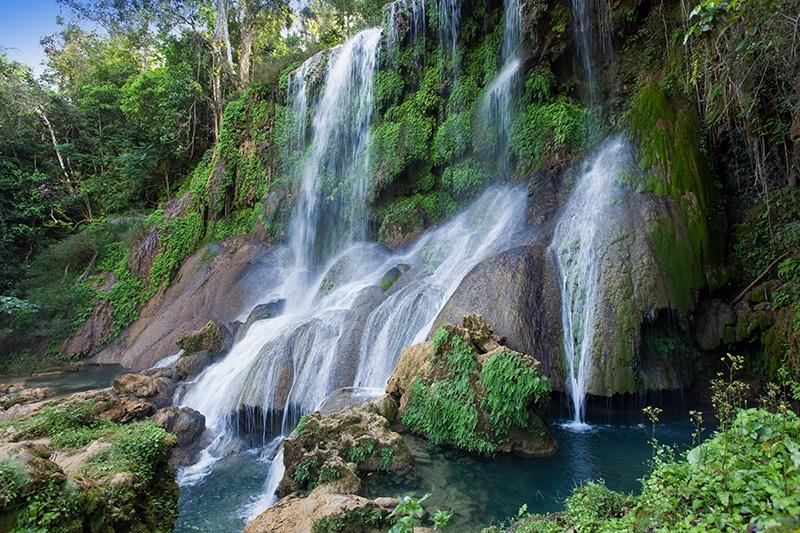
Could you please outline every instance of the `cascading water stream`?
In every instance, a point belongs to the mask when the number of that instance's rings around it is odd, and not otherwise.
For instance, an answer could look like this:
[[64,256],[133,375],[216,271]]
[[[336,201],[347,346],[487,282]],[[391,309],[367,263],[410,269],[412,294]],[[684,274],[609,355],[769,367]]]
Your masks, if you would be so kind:
[[[613,56],[611,37],[611,10],[608,0],[572,0],[573,14],[573,28],[577,50],[582,65],[585,81],[587,85],[590,106],[597,104],[597,67],[604,57],[610,66],[612,54]],[[597,31],[594,25],[596,14],[600,37],[598,46]]]
[[[336,252],[346,242],[364,238],[366,231],[366,215],[364,197],[366,186],[366,149],[373,106],[373,79],[381,37],[381,29],[374,28],[363,31],[331,52],[322,95],[314,108],[310,152],[303,164],[300,174],[300,188],[292,216],[289,246],[294,255],[296,270],[306,269]],[[298,125],[298,140],[304,141],[309,88],[304,80],[320,60],[315,55],[301,67],[293,78],[291,88],[296,90],[293,100],[293,107]],[[326,193],[338,195],[324,206],[322,201]]]
[[550,249],[555,257],[560,284],[562,304],[562,343],[566,366],[567,390],[570,398],[573,420],[571,427],[585,430],[585,407],[587,391],[590,384],[592,366],[596,351],[594,340],[595,320],[601,289],[601,274],[600,270],[605,222],[609,210],[617,200],[620,189],[615,180],[628,166],[631,158],[625,136],[617,136],[606,143],[592,159],[589,168],[579,179],[557,223]]
[[426,13],[425,6],[426,0],[395,0],[386,5],[387,29],[386,37],[388,50],[392,53],[396,52],[402,39],[398,31],[401,27],[409,33],[411,42],[414,42],[420,35],[424,38],[426,30]]
[[[293,113],[297,121],[293,145],[302,162],[296,170],[300,186],[291,220],[291,236],[285,251],[286,264],[276,280],[266,280],[263,295],[287,301],[282,315],[253,323],[225,357],[188,384],[178,398],[179,405],[189,406],[203,413],[213,438],[195,465],[182,469],[178,478],[182,484],[200,483],[222,457],[253,446],[273,455],[282,436],[290,432],[302,414],[315,410],[334,390],[355,385],[383,388],[403,347],[426,337],[436,316],[470,269],[484,258],[512,246],[524,220],[526,193],[518,189],[494,189],[485,193],[470,209],[419,238],[411,247],[395,254],[366,241],[366,148],[373,104],[372,84],[380,42],[380,29],[369,29],[327,54],[311,58],[290,77],[289,84]],[[283,467],[280,457],[273,458],[265,494],[244,511],[252,516],[270,504]],[[382,289],[382,282],[390,272],[404,272],[390,290]],[[305,119],[312,112],[311,128],[306,132]],[[325,64],[323,85],[317,82]]]
[[481,102],[481,115],[484,121],[494,132],[496,136],[497,170],[502,175],[508,175],[510,168],[509,140],[514,107],[514,100],[517,95],[518,79],[518,72],[522,62],[519,52],[522,36],[521,17],[522,19],[521,5],[519,0],[504,0],[504,34],[501,52],[502,67],[499,73],[487,88]]

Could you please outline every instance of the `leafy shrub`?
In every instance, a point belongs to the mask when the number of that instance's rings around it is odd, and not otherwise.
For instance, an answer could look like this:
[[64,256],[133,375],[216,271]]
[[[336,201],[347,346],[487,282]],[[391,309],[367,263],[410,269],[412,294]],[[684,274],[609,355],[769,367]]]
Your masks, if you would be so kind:
[[[758,276],[766,267],[788,251],[800,245],[800,190],[787,187],[772,192],[771,196],[760,203],[749,212],[745,223],[737,233],[734,251],[741,262],[746,275],[751,278]],[[784,266],[787,275],[797,270],[791,268],[791,262]]]
[[471,158],[453,165],[445,169],[442,176],[442,186],[456,198],[470,198],[476,196],[486,185],[490,180],[490,176],[481,166],[478,162]]

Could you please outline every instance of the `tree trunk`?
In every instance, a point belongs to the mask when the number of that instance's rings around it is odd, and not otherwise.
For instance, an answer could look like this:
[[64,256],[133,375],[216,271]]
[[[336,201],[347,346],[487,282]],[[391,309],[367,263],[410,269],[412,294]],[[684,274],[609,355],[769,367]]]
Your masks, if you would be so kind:
[[254,36],[255,18],[255,13],[251,13],[250,9],[246,9],[245,18],[242,28],[241,45],[239,69],[239,87],[244,88],[251,83],[251,70],[252,52]]
[[70,176],[65,164],[64,159],[58,147],[57,139],[53,128],[45,112],[43,107],[39,106],[36,110],[42,119],[48,130],[55,153],[63,174],[64,180],[63,180],[70,193],[74,192]]
[[224,66],[229,75],[233,76],[234,70],[232,51],[228,28],[228,23],[227,0],[217,0],[216,19],[216,24],[215,31],[213,36],[215,52],[221,55],[224,60]]

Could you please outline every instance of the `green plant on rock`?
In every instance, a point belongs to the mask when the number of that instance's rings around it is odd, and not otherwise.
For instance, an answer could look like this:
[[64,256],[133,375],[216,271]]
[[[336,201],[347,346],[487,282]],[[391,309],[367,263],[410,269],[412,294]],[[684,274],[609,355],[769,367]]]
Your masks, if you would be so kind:
[[532,104],[526,107],[513,122],[511,132],[510,147],[518,162],[518,172],[522,173],[538,169],[546,165],[564,163],[585,149],[591,116],[587,109],[565,98],[560,98],[552,102],[544,104]]
[[538,373],[536,369],[530,366],[519,356],[510,352],[502,352],[491,356],[484,362],[480,376],[480,381],[486,392],[483,402],[490,419],[490,423],[496,435],[502,435],[515,426],[525,428],[528,423],[528,406],[532,400],[537,403],[549,396],[550,386],[548,378]]
[[[548,380],[520,354],[502,352],[489,356],[479,370],[477,354],[473,346],[459,335],[440,328],[433,336],[433,362],[437,374],[443,374],[442,378],[428,382],[417,376],[409,391],[410,399],[402,422],[412,431],[423,434],[435,444],[448,443],[474,453],[490,455],[508,440],[511,428],[527,429],[529,423],[528,408],[548,396],[550,389]],[[482,410],[486,412],[488,419],[485,423],[480,420]]]

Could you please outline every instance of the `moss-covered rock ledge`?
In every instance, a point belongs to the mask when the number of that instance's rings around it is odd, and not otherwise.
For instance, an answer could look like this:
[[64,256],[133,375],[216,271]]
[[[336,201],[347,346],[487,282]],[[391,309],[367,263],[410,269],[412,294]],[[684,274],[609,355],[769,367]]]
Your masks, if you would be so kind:
[[[26,395],[30,400],[4,412],[0,419],[0,531],[19,532],[27,531],[70,532],[171,532],[178,515],[178,491],[174,470],[169,463],[177,438],[162,426],[176,426],[168,407],[163,409],[163,398],[168,398],[169,381],[158,377],[129,374],[118,377],[113,388],[85,392],[44,402],[35,395]],[[202,432],[202,419],[194,425]]]
[[488,455],[498,452],[512,452],[529,456],[547,456],[555,452],[556,441],[541,416],[549,400],[550,382],[541,370],[539,361],[529,355],[514,351],[502,345],[503,339],[496,335],[480,314],[464,316],[461,326],[445,325],[437,330],[432,340],[404,349],[386,391],[399,402],[399,413],[403,424],[408,430],[426,437],[436,444],[448,444],[471,452]]

